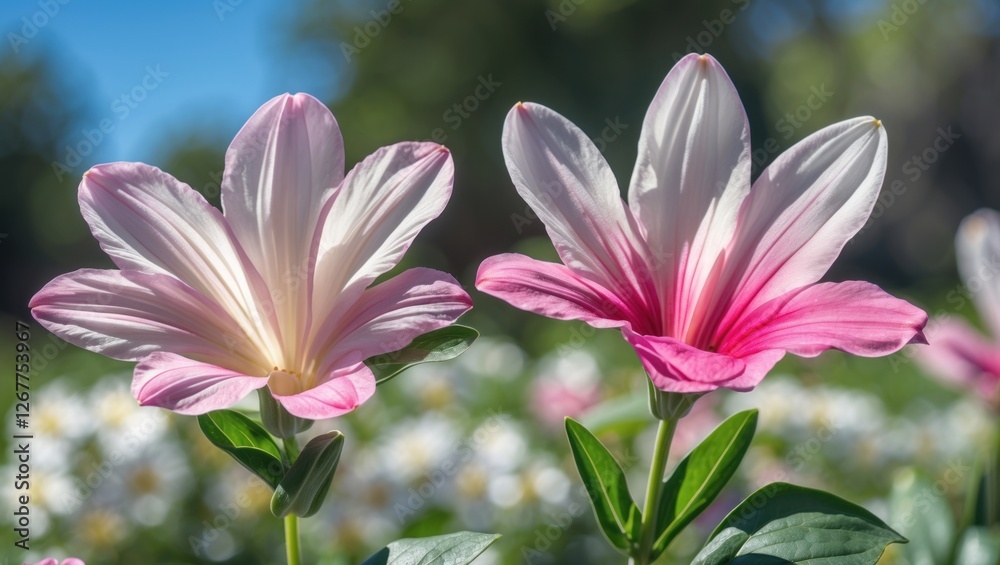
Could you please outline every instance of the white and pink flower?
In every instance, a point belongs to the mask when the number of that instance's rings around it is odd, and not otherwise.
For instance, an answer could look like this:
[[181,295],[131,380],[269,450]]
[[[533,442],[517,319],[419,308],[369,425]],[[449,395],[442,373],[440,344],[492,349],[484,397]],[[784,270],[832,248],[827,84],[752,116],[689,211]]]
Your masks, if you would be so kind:
[[257,111],[237,135],[226,154],[221,213],[192,188],[152,166],[139,163],[115,163],[94,167],[85,174],[79,189],[80,208],[93,233],[120,270],[84,269],[55,278],[31,300],[32,315],[46,328],[75,345],[118,359],[138,362],[131,391],[140,403],[192,415],[226,407],[265,385],[290,414],[307,419],[330,418],[352,410],[374,394],[375,380],[364,359],[402,348],[418,335],[449,325],[471,307],[470,298],[449,274],[417,267],[370,288],[375,279],[396,265],[420,230],[443,211],[452,191],[453,165],[448,149],[433,143],[404,142],[379,149],[344,175],[344,145],[336,119],[322,103],[305,94],[277,96]]
[[625,205],[614,175],[599,150],[583,132],[558,113],[538,104],[519,103],[509,112],[503,132],[504,156],[515,187],[546,227],[563,264],[540,261],[510,253],[489,258],[480,267],[476,287],[521,309],[554,318],[580,320],[599,328],[620,328],[639,356],[655,387],[668,392],[699,393],[721,388],[751,390],[787,351],[809,357],[832,348],[863,356],[885,356],[912,342],[922,342],[926,313],[866,282],[818,283],[847,242],[866,222],[877,198],[886,167],[886,132],[879,121],[868,116],[841,122],[814,133],[778,157],[751,186],[750,136],[746,115],[735,88],[718,62],[709,56],[693,54],[683,58],[665,78],[646,115],[639,140],[639,153]]
[[955,316],[937,317],[928,326],[927,333],[931,346],[919,349],[916,357],[931,373],[946,383],[972,389],[989,405],[1000,410],[1000,212],[983,208],[968,217],[961,224],[956,237],[957,262],[963,285],[988,331],[986,336],[963,319]]

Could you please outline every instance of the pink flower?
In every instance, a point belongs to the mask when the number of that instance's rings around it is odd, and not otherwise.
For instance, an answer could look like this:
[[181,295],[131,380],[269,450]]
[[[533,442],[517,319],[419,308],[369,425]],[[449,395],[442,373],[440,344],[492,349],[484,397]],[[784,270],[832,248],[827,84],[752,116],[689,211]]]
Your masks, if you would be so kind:
[[1000,407],[1000,277],[1000,214],[992,210],[983,209],[972,214],[962,222],[956,238],[957,260],[963,284],[991,335],[987,337],[964,320],[956,317],[942,317],[933,319],[926,330],[930,346],[921,348],[916,357],[931,373],[947,383],[972,388],[994,407]]
[[374,394],[375,380],[363,359],[402,348],[416,336],[451,324],[472,306],[469,297],[449,274],[417,267],[368,289],[373,280],[395,266],[423,226],[441,213],[450,197],[454,169],[448,150],[438,144],[407,142],[381,148],[345,175],[343,141],[335,118],[323,104],[306,94],[277,96],[256,112],[238,134],[227,152],[222,190],[223,213],[209,204],[199,193],[156,168],[136,162],[101,165],[86,172],[79,190],[80,207],[96,239],[121,270],[84,269],[53,279],[30,302],[34,317],[45,327],[70,343],[113,358],[137,362],[132,390],[140,404],[164,407],[185,414],[197,414],[230,406],[255,389],[266,386],[290,414],[308,419],[330,418],[350,411]]
[[577,386],[573,386],[564,380],[556,378],[542,378],[534,381],[531,387],[530,404],[531,411],[541,423],[551,430],[563,430],[565,417],[578,418],[590,408],[598,404],[601,398],[599,388],[596,384],[586,383]]
[[863,356],[887,355],[910,342],[922,342],[926,313],[866,282],[818,283],[846,243],[865,223],[878,195],[886,165],[886,135],[881,123],[869,116],[841,122],[809,136],[777,158],[751,187],[750,138],[746,116],[734,87],[718,62],[709,56],[688,55],[665,78],[644,120],[626,207],[613,174],[599,150],[582,131],[556,112],[536,104],[517,104],[508,115],[503,134],[504,155],[515,187],[545,225],[563,264],[543,262],[512,253],[488,258],[479,268],[477,287],[522,309],[558,319],[582,320],[597,328],[619,327],[639,356],[654,385],[665,392],[698,393],[721,388],[751,390],[786,352],[810,357],[832,348]]
[[86,565],[82,560],[75,558],[68,558],[62,561],[61,562],[54,558],[47,558],[33,564],[29,563],[24,563],[24,565]]

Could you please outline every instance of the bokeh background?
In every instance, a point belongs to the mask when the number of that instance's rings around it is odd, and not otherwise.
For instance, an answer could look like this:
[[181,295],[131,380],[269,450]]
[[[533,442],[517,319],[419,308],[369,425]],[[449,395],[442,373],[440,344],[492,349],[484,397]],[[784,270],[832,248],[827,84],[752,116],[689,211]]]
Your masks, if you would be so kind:
[[[514,249],[542,259],[555,256],[539,222],[532,221],[505,173],[499,143],[504,114],[519,100],[542,102],[567,116],[596,139],[624,187],[632,169],[642,116],[659,83],[676,60],[690,51],[713,53],[732,76],[750,118],[756,176],[776,155],[817,128],[864,113],[879,117],[889,132],[889,162],[884,191],[868,225],[845,249],[827,280],[869,279],[939,315],[976,317],[954,266],[953,237],[961,218],[980,207],[1000,207],[1000,3],[995,0],[714,0],[684,3],[647,0],[408,0],[265,2],[258,0],[186,0],[159,4],[53,0],[8,0],[0,10],[5,42],[0,47],[0,322],[0,351],[13,364],[15,319],[30,322],[27,301],[49,278],[81,267],[111,267],[79,216],[75,187],[89,165],[120,160],[149,162],[171,173],[218,205],[224,151],[237,130],[259,105],[281,92],[307,91],[328,102],[344,131],[349,164],[396,140],[436,140],[450,147],[458,167],[454,195],[445,213],[422,233],[403,261],[452,271],[471,291],[477,307],[462,321],[481,330],[484,338],[458,361],[413,370],[388,385],[353,415],[314,428],[344,430],[349,443],[325,509],[304,525],[306,555],[321,563],[355,563],[396,537],[474,529],[505,534],[479,563],[604,563],[615,560],[598,533],[561,431],[561,418],[572,415],[599,429],[631,473],[638,498],[652,437],[640,364],[616,332],[529,316],[473,290],[474,271],[485,256]],[[131,367],[69,346],[32,324],[33,388],[32,548],[100,563],[271,563],[281,559],[281,531],[267,510],[268,490],[201,439],[192,419],[137,407],[128,392]],[[763,410],[759,436],[732,489],[662,562],[682,562],[699,547],[708,531],[745,493],[775,479],[828,488],[892,520],[891,491],[922,476],[934,482],[937,507],[960,513],[975,458],[994,434],[995,418],[976,397],[934,383],[906,351],[889,358],[864,360],[831,352],[810,360],[787,358],[754,394],[714,394],[683,422],[675,451],[681,454],[724,416],[753,405]],[[13,501],[10,458],[2,475],[4,515]],[[13,375],[0,402],[12,431]],[[893,549],[885,562],[907,563],[905,554]],[[12,546],[12,532],[5,527],[2,553]]]

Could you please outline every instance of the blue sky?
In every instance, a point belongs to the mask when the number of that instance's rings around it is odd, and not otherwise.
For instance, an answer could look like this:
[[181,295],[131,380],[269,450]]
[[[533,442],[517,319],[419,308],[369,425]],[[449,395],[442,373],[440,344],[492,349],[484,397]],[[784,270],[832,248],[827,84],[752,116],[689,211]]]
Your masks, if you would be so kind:
[[[268,99],[280,93],[304,91],[329,100],[334,83],[328,74],[286,55],[284,25],[291,16],[281,9],[291,4],[253,0],[176,0],[168,2],[135,2],[100,0],[4,0],[0,15],[7,53],[17,50],[17,57],[51,56],[82,87],[76,92],[91,102],[96,114],[88,128],[98,128],[102,119],[108,119],[114,127],[84,164],[115,160],[154,161],[171,136],[180,136],[201,126],[217,133],[220,139],[229,140],[253,111]],[[31,26],[25,29],[25,17],[31,25],[42,23],[33,34]],[[67,141],[83,139],[82,130]],[[142,101],[130,98],[135,93]]]

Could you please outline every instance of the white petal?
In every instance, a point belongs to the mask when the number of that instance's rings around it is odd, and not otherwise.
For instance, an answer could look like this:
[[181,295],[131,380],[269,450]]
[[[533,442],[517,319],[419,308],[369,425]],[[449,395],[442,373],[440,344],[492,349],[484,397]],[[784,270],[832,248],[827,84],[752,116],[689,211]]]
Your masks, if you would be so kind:
[[378,276],[395,266],[420,230],[443,211],[450,197],[454,172],[451,156],[447,149],[437,144],[405,142],[381,148],[356,166],[348,175],[322,212],[316,239],[313,243],[316,262],[313,277],[313,316],[317,323],[327,318],[339,299],[351,302]]
[[263,282],[236,241],[222,214],[193,189],[154,167],[138,163],[113,163],[92,168],[85,174],[79,189],[79,199],[83,215],[102,247],[121,269],[167,274],[176,278],[220,305],[250,334],[266,331],[267,313],[273,311]]
[[471,299],[451,275],[428,268],[413,268],[366,290],[354,304],[330,317],[319,332],[321,340],[317,342],[312,357],[324,359],[318,372],[321,377],[338,369],[334,364],[345,358],[358,356],[363,359],[402,349],[418,336],[450,325],[472,307]]
[[719,63],[710,56],[691,54],[680,61],[665,78],[645,117],[639,142],[639,151],[629,191],[629,205],[645,230],[647,243],[656,261],[666,335],[684,337],[700,295],[720,254],[735,230],[739,208],[750,189],[750,135],[746,115],[735,88]]
[[797,288],[816,282],[824,275],[845,244],[867,221],[879,193],[886,167],[886,133],[880,123],[869,116],[833,124],[809,136],[778,157],[754,184],[741,209],[737,230],[727,251],[727,264],[716,290],[712,311],[701,324],[702,334],[725,332],[738,318],[771,299]]
[[969,216],[962,222],[956,237],[957,258],[959,270],[966,287],[972,296],[981,318],[989,327],[994,337],[1000,337],[1000,214],[993,210],[982,209]]
[[592,141],[578,128],[558,113],[538,104],[524,103],[515,106],[507,116],[503,134],[504,155],[511,178],[518,192],[544,224],[561,258],[566,266],[635,303],[646,304],[654,292],[647,271],[647,255],[638,224],[622,200],[617,183],[606,161]]
[[84,269],[57,277],[31,299],[32,314],[43,326],[70,343],[116,359],[136,361],[153,352],[166,351],[252,374],[266,370],[267,361],[259,358],[259,349],[234,320],[218,305],[171,276],[128,271]]
[[278,318],[285,348],[293,351],[304,339],[308,317],[308,281],[311,268],[310,251],[322,206],[344,178],[344,150],[340,130],[331,112],[321,102],[306,94],[285,95],[273,99],[259,109],[235,137],[226,155],[225,176],[222,185],[222,198],[225,215],[237,238],[264,279],[278,308]]

